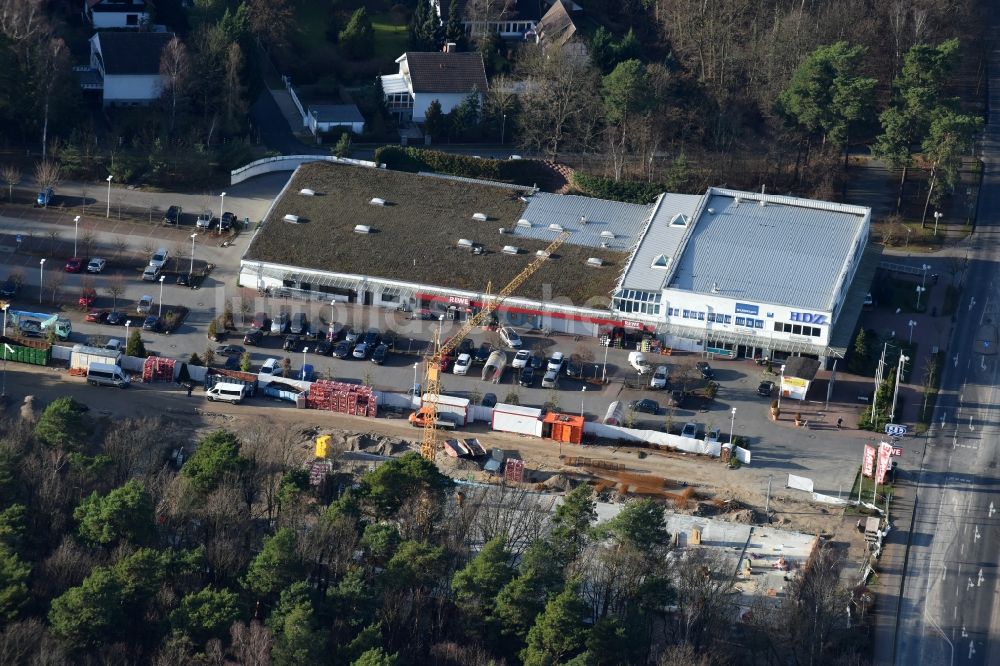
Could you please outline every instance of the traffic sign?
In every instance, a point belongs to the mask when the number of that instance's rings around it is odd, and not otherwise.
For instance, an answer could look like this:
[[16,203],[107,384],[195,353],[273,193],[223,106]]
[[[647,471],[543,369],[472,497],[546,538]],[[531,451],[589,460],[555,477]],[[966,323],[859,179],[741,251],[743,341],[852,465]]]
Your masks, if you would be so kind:
[[22,236],[19,232],[16,237],[16,242],[17,244],[21,244],[22,242]]
[[885,425],[885,433],[890,436],[896,437],[900,437],[905,435],[907,431],[907,425],[892,424],[890,423]]
[[894,457],[899,457],[903,455],[903,449],[900,447],[893,447],[892,450],[891,455]]

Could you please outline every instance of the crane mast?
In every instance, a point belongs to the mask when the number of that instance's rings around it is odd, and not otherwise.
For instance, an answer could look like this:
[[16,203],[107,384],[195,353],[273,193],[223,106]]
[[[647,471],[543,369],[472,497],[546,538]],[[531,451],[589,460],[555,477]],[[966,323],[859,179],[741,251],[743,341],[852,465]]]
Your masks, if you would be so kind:
[[434,460],[438,446],[436,425],[438,400],[440,396],[441,359],[457,347],[470,332],[489,318],[506,299],[540,268],[547,259],[563,244],[570,234],[565,231],[559,234],[542,253],[538,255],[526,267],[495,295],[486,299],[481,310],[467,320],[455,335],[442,346],[436,332],[433,346],[434,352],[425,359],[424,392],[431,398],[424,404],[425,412],[421,454],[425,459]]

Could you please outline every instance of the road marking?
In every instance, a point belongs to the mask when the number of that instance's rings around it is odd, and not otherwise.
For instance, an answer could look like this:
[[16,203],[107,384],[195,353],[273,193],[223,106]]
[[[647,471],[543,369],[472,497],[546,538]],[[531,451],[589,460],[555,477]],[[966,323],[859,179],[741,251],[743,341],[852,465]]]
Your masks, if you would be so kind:
[[974,645],[974,641],[970,641],[968,659],[971,660],[976,651],[975,652]]
[[978,574],[977,587],[981,586],[984,579],[983,573],[981,568],[980,567]]
[[985,361],[985,356],[981,356],[981,369],[986,372],[987,368]]
[[957,368],[958,364],[959,356],[957,353],[954,357],[954,367]]
[[965,544],[963,543],[962,542],[960,549],[961,554],[964,555],[965,548]]
[[968,633],[964,624],[962,626],[961,633],[961,637],[965,638],[968,637]]
[[995,509],[994,504],[991,500],[989,507],[988,516],[992,517],[995,512]]
[[975,528],[974,543],[978,541],[981,535],[978,529],[978,524]]
[[970,303],[968,308],[971,313],[972,308],[974,307],[976,302],[974,297],[973,297],[971,298],[970,299]]
[[967,590],[973,588],[974,586],[974,584],[972,578],[970,578],[968,579]]
[[973,418],[971,415],[969,418],[969,429],[970,431],[974,431],[973,422]]
[[957,619],[957,605],[955,605],[953,609],[953,619]]

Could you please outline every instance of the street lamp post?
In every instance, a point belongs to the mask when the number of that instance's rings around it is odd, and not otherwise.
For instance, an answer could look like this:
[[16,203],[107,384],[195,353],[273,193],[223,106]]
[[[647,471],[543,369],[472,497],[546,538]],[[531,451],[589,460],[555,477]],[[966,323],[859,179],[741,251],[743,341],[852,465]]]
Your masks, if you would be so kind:
[[39,297],[39,304],[42,304],[43,290],[44,264],[46,260],[45,258],[41,258],[39,263],[40,267],[40,274]]
[[159,297],[159,302],[158,317],[162,319],[162,301],[163,287],[165,276],[161,275],[159,279],[160,288]]
[[419,362],[415,362],[413,365],[413,382],[410,391],[412,395],[416,396],[415,390],[417,383],[417,371],[419,366]]
[[74,221],[75,228],[74,233],[74,249],[73,256],[77,258],[77,253],[78,225],[80,220],[80,216],[75,216]]
[[609,344],[606,346],[605,351],[603,367],[602,376],[602,382],[607,382],[607,375],[606,371],[607,367],[607,362],[608,350],[610,346],[610,339],[608,340]]
[[190,265],[189,274],[189,280],[193,279],[193,268],[195,245],[195,239],[198,234],[193,232],[190,236],[192,241],[192,245]]
[[927,271],[931,269],[932,265],[924,264],[921,266],[922,274],[922,278],[921,287],[925,286],[926,280]]
[[303,358],[302,368],[301,375],[301,381],[307,381],[305,374],[306,358],[306,354],[309,349],[307,346],[303,348],[302,352]]
[[925,286],[917,285],[915,289],[917,294],[916,309],[919,310],[920,306],[921,295],[926,291]]
[[902,380],[902,375],[904,363],[908,361],[908,357],[901,354],[899,360],[896,377],[895,378],[895,384],[892,405],[890,413],[890,422],[895,422],[895,412],[900,384]]
[[903,225],[907,235],[906,234],[906,239],[904,247],[904,249],[908,248],[908,245],[911,232],[911,228],[905,225]]
[[587,386],[582,386],[581,410],[580,414],[582,418],[584,416],[584,412],[585,394],[587,390]]
[[733,407],[731,411],[731,420],[730,439],[730,443],[733,444],[734,442],[734,428],[735,416],[737,411],[737,407]]
[[110,175],[106,179],[108,183],[108,190],[107,205],[106,218],[110,218],[111,189],[111,183],[114,176]]
[[501,139],[501,144],[504,144],[505,126],[506,120],[506,116],[505,112],[502,116]]
[[782,393],[783,389],[783,375],[785,366],[783,363],[780,369],[779,390],[777,406],[780,411]]
[[219,231],[219,235],[221,235],[221,220],[224,213],[224,199],[226,195],[226,192],[222,192],[220,195],[220,213],[219,220],[220,218]]
[[914,327],[917,325],[917,321],[911,319],[908,321],[909,331],[908,343],[912,345],[912,341],[913,331]]
[[944,215],[938,211],[935,211],[933,215],[935,220],[934,227],[934,236],[936,237],[938,233],[938,227],[939,221]]
[[7,313],[10,304],[5,302],[2,306],[3,316],[2,331],[2,335],[5,339],[6,337]]
[[131,325],[131,320],[127,320],[125,323],[125,334],[126,332],[125,338],[126,350],[128,345],[129,337],[129,329]]

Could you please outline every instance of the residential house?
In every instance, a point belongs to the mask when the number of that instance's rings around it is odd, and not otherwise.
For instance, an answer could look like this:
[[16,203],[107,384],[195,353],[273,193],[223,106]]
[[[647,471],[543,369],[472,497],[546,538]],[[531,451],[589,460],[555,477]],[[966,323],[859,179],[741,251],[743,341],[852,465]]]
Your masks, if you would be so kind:
[[488,87],[482,55],[476,51],[459,53],[448,50],[444,52],[406,52],[395,61],[399,64],[399,73],[380,77],[386,103],[390,111],[404,119],[422,123],[427,109],[434,100],[440,102],[442,113],[447,113],[463,102],[470,95],[477,94],[481,106]]
[[364,127],[364,119],[356,104],[340,105],[317,104],[308,106],[307,113],[307,126],[314,135],[328,133],[337,128],[344,128],[349,130],[354,134],[362,134]]
[[532,30],[542,15],[545,0],[429,0],[443,23],[447,21],[452,4],[456,4],[456,10],[468,36],[476,38],[488,33],[496,32],[504,39],[522,39],[526,33]]
[[137,29],[149,23],[150,19],[149,7],[144,0],[84,0],[83,7],[84,18],[97,30],[105,29],[128,28]]
[[565,4],[561,0],[557,0],[548,10],[538,22],[533,30],[525,38],[532,38],[545,50],[556,49],[571,57],[586,59],[590,57],[586,39],[578,31],[577,26],[571,14],[573,7]]
[[97,32],[90,40],[90,67],[85,71],[77,68],[81,75],[82,86],[86,89],[101,90],[104,105],[146,105],[159,98],[163,89],[163,78],[159,71],[163,49],[174,37],[174,33],[128,32]]

